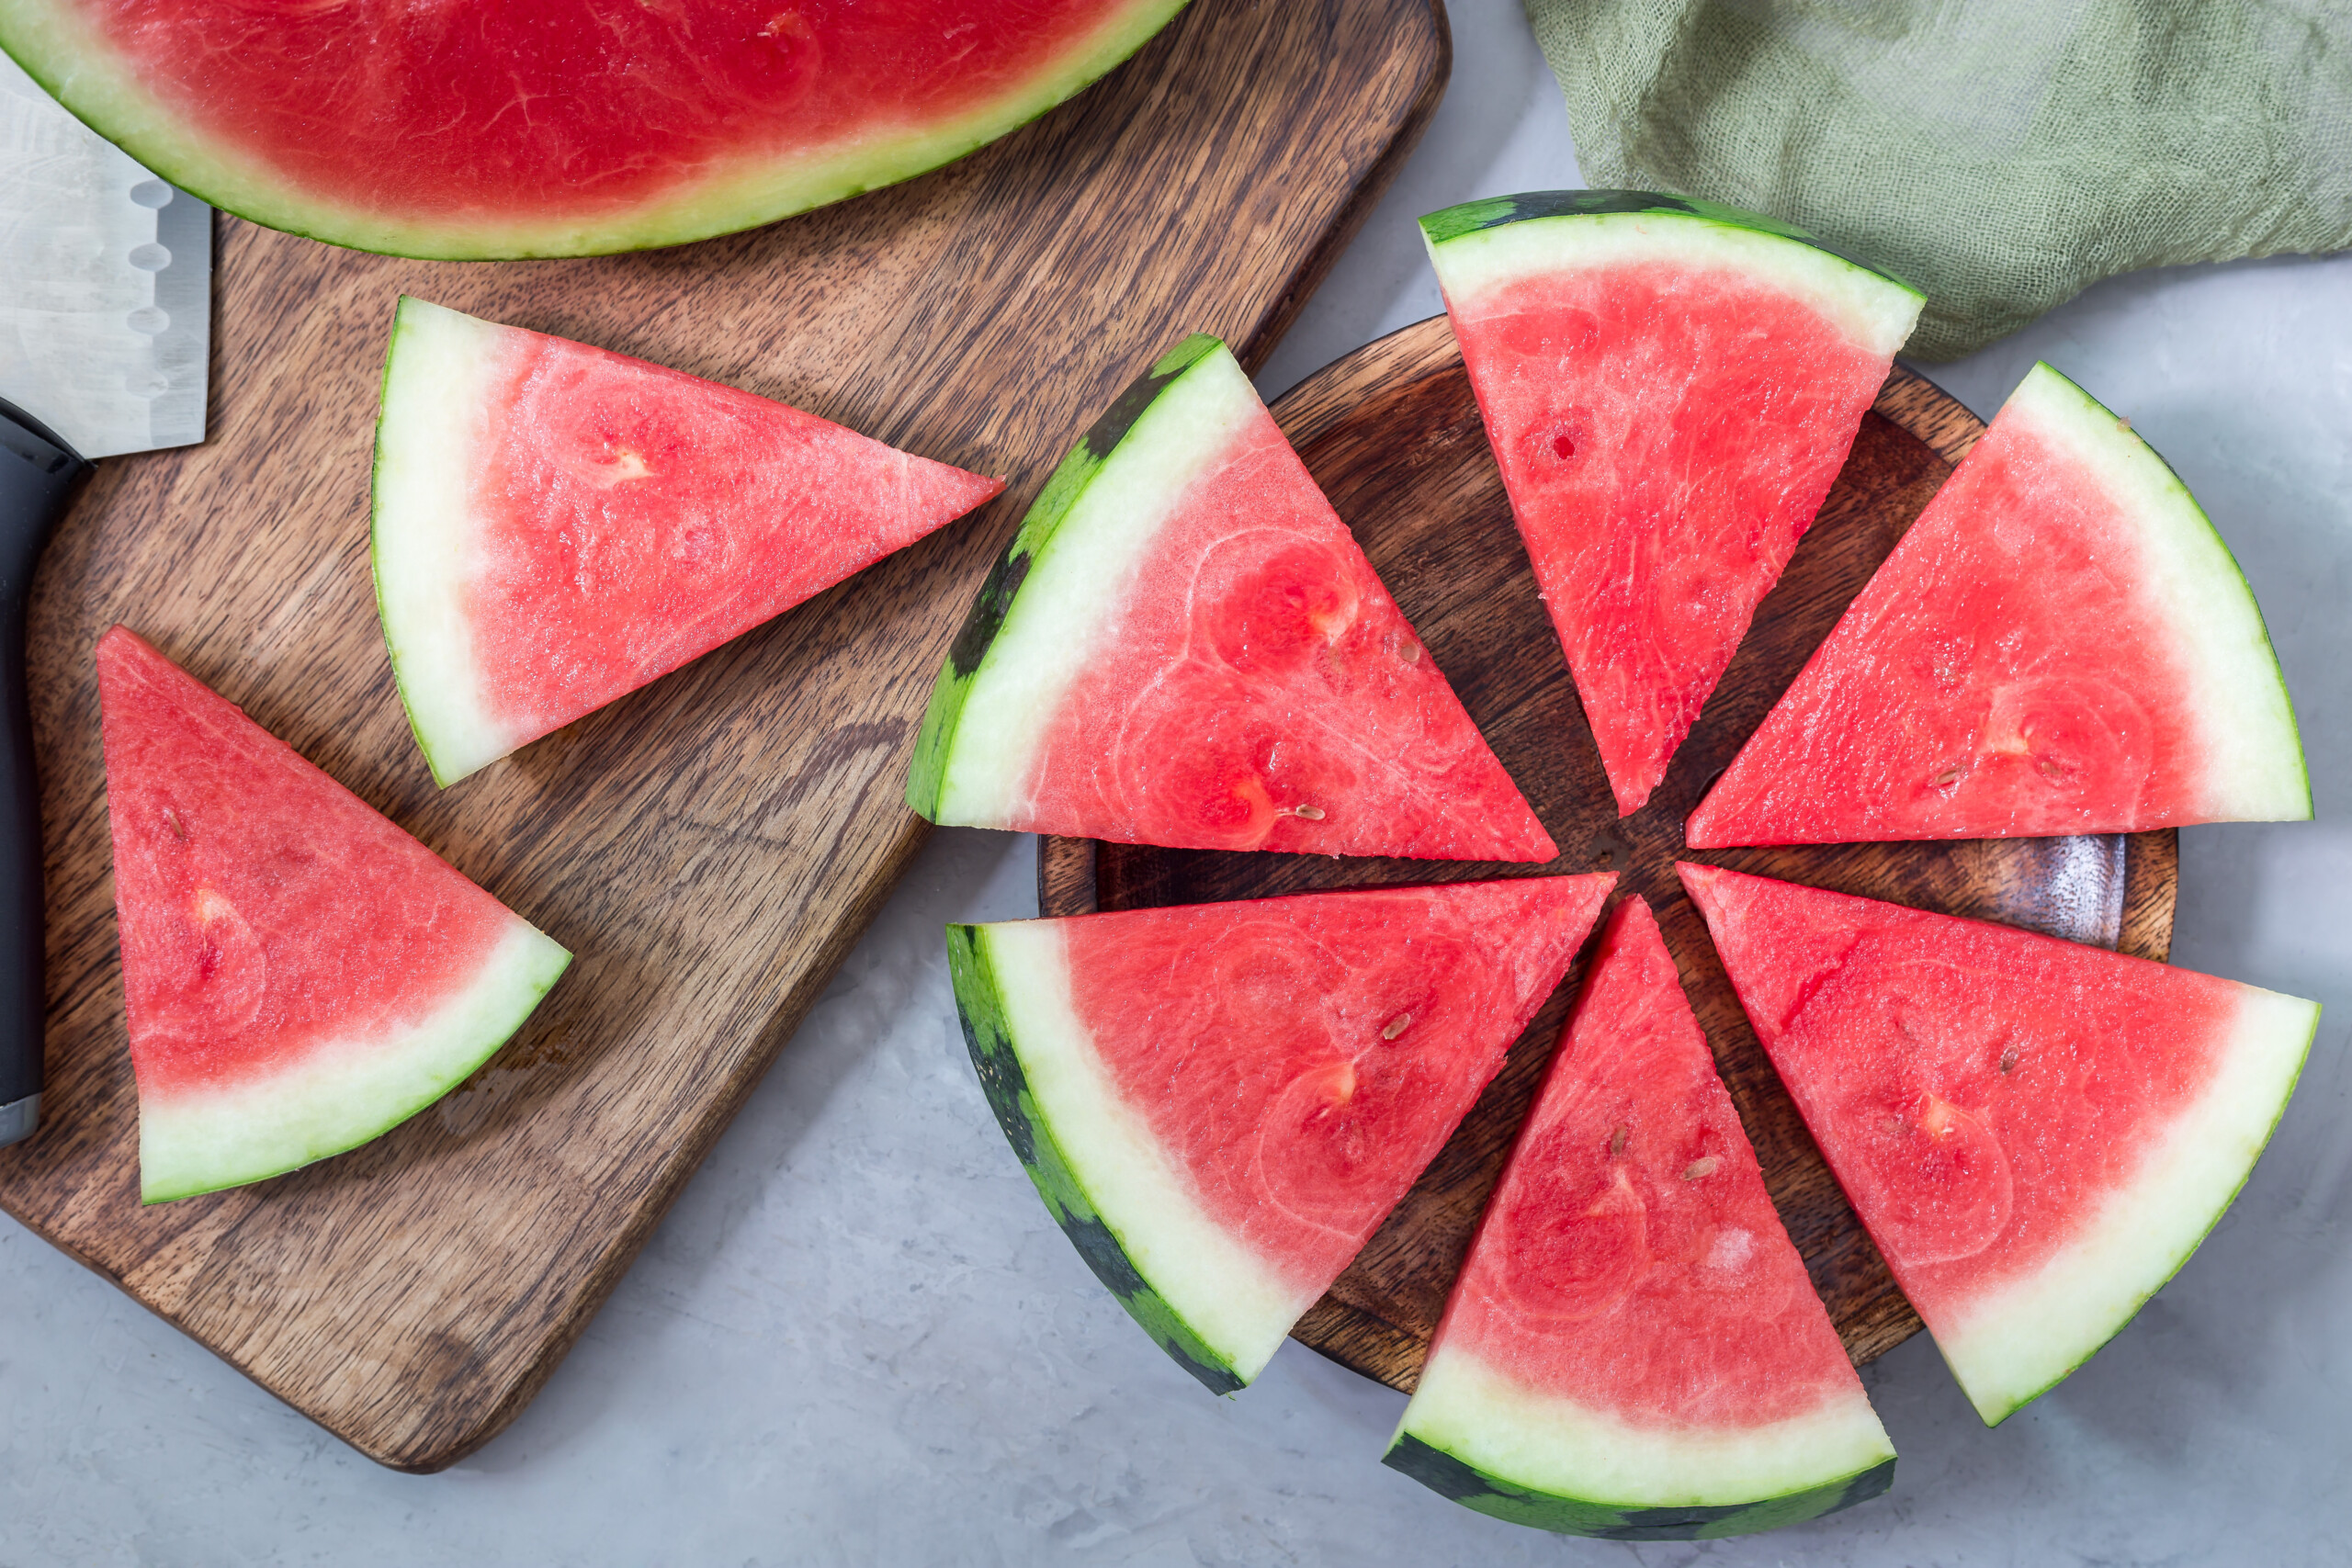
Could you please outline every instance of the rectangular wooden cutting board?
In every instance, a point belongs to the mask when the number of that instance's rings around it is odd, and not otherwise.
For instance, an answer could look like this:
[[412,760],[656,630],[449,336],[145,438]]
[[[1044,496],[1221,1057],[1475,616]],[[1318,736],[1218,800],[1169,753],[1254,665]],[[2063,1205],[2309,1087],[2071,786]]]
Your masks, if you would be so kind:
[[[541,1385],[881,903],[923,834],[900,798],[906,763],[934,671],[980,577],[1063,449],[1128,379],[1187,331],[1211,331],[1261,360],[1411,146],[1442,91],[1450,51],[1438,0],[1200,0],[1114,74],[1018,134],[927,177],[751,233],[669,251],[577,261],[439,265],[364,255],[222,220],[209,440],[200,447],[106,463],[42,562],[32,613],[31,676],[46,831],[50,1029],[44,1133],[0,1155],[0,1205],[375,1460],[411,1471],[445,1467],[497,1432]],[[400,292],[642,356],[788,401],[914,451],[1011,481],[993,506],[448,792],[436,792],[407,730],[375,615],[368,554],[368,471],[385,335]],[[572,968],[522,1033],[447,1099],[364,1149],[251,1188],[141,1210],[136,1190],[136,1100],[126,1055],[92,645],[112,622],[127,623],[578,954]]]

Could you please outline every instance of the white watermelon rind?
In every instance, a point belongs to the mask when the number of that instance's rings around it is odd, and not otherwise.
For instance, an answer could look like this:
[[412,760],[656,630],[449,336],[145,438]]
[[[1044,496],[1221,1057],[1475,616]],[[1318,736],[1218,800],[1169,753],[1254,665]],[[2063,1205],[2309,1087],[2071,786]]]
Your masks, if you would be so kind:
[[480,467],[473,456],[510,329],[403,295],[399,301],[387,353],[371,485],[371,558],[381,628],[410,726],[437,784],[446,788],[514,750],[522,739],[492,716],[472,650],[471,613],[462,597],[474,528],[470,487]]
[[1452,313],[1473,312],[1483,295],[1533,276],[1645,264],[1732,271],[1795,297],[1873,355],[1892,356],[1908,337],[1926,301],[1922,293],[1898,278],[1834,251],[1804,231],[1764,216],[1713,203],[1650,192],[1601,190],[1528,193],[1466,203],[1422,218],[1421,232]]
[[1928,1324],[1938,1348],[1987,1427],[1995,1426],[2065,1379],[2126,1326],[2152,1296],[2180,1270],[2232,1206],[2287,1109],[2316,1032],[2320,1007],[2314,1002],[2243,985],[2241,1007],[2214,1077],[2198,1101],[2168,1124],[2162,1145],[2150,1151],[2128,1182],[2114,1191],[2082,1234],[2039,1270],[1978,1297],[1958,1322]]
[[1064,941],[1057,921],[1040,920],[947,927],[951,976],[966,1041],[991,1110],[1050,1213],[1104,1285],[1163,1350],[1215,1393],[1233,1393],[1255,1379],[1318,1292],[1299,1292],[1207,1215],[1146,1122],[1117,1096],[1072,1005]]
[[2175,640],[2173,664],[2191,687],[2187,706],[2196,716],[2208,766],[2199,821],[2305,820],[2313,815],[2308,771],[2290,697],[2256,600],[2233,555],[2200,505],[2164,458],[2125,422],[2047,363],[2038,363],[2011,395],[2001,414],[2025,422],[2040,436],[2064,448],[2099,479],[2105,492],[2139,523],[2141,583]]
[[1049,479],[1008,549],[988,576],[941,670],[917,742],[906,795],[914,812],[939,825],[1003,827],[1022,818],[1027,804],[1025,784],[1059,701],[1086,666],[1086,651],[1117,637],[1116,611],[1193,481],[1214,468],[1261,406],[1250,382],[1220,340],[1196,333],[1165,355],[1093,424]]
[[152,1204],[250,1183],[293,1170],[369,1142],[442,1098],[482,1065],[521,1027],[571,962],[567,951],[518,917],[514,919],[465,987],[420,1019],[369,1039],[320,1044],[294,1065],[222,1089],[141,1093],[140,1162],[142,1202]]
[[171,184],[222,209],[267,227],[365,251],[429,259],[486,260],[599,254],[678,244],[758,226],[913,177],[993,142],[1080,92],[1137,51],[1181,11],[1187,0],[1130,0],[1014,91],[947,121],[853,140],[788,159],[741,158],[662,199],[601,215],[581,212],[529,220],[496,210],[437,220],[400,218],[305,194],[259,159],[192,128],[141,83],[118,51],[65,0],[0,0],[0,47],[77,118]]
[[1804,1415],[1758,1427],[1712,1431],[1673,1427],[1644,1427],[1561,1396],[1528,1389],[1474,1353],[1441,1342],[1433,1350],[1384,1461],[1465,1506],[1513,1522],[1573,1535],[1627,1540],[1716,1539],[1770,1529],[1837,1511],[1883,1494],[1893,1483],[1895,1452],[1860,1387]]

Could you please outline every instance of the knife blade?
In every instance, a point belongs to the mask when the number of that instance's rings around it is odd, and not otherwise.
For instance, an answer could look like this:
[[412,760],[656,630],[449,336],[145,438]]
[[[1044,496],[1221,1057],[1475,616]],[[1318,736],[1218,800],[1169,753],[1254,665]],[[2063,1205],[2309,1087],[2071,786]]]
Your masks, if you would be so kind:
[[26,623],[38,556],[95,458],[192,444],[205,438],[212,235],[211,209],[176,190],[78,122],[5,54],[0,54],[0,1146],[28,1137],[39,1125],[45,1017],[43,901],[40,808],[26,683]]

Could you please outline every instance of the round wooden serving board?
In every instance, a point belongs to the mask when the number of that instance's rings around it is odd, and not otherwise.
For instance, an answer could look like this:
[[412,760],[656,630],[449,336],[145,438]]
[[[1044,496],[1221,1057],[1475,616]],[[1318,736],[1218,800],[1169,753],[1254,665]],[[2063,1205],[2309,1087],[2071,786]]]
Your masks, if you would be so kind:
[[[1987,918],[2161,960],[2168,955],[2178,868],[2175,833],[1686,852],[1680,824],[1984,427],[1928,381],[1898,367],[1863,423],[1839,479],[1650,803],[1621,820],[1519,537],[1449,324],[1442,316],[1410,326],[1329,366],[1278,400],[1273,412],[1564,852],[1544,867],[1182,851],[1051,837],[1040,848],[1042,915],[1239,898],[1338,886],[1612,869],[1653,907],[1760,1160],[1770,1191],[1856,1363],[1871,1360],[1920,1327],[1839,1190],[1757,1042],[1672,868],[1682,856],[1954,914]],[[1443,1150],[1359,1257],[1294,1331],[1296,1338],[1368,1376],[1409,1392],[1473,1229],[1582,977],[1579,960]]]

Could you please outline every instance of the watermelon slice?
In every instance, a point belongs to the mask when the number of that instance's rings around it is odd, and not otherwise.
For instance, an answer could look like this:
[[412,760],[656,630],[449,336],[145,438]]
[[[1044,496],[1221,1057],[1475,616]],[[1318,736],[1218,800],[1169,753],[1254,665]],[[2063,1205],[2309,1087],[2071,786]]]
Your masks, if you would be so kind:
[[1049,1209],[1098,1276],[1170,1356],[1216,1393],[1233,1392],[1256,1377],[1300,1314],[1329,1286],[1445,1141],[1570,963],[1614,880],[1606,874],[1316,894],[1237,903],[1156,908],[948,930],[951,970],[968,1046],[997,1117]]
[[1426,217],[1420,223],[1511,503],[1623,816],[1646,802],[1823,501],[1924,299],[1908,286],[1829,252],[1800,231],[1736,209],[1642,191],[1544,192],[1474,202]]
[[783,404],[624,355],[401,299],[388,356],[374,473],[373,554],[379,610],[401,697],[435,777],[444,786],[743,633],[994,497],[1002,482],[911,456]]
[[358,1145],[403,1121],[464,1079],[516,1031],[570,963],[570,954],[125,627],[114,627],[96,646],[129,1044],[139,1093],[141,1198],[150,1203],[258,1180]]
[[490,7],[322,6],[300,0],[0,0],[0,45],[78,117],[170,182],[254,221],[361,249],[447,259],[583,254],[674,243],[745,228],[911,176],[987,143],[1074,94],[1137,48],[1182,8],[1182,0],[894,0],[886,6],[834,1],[700,0],[614,6],[572,0],[507,0]]
[[2186,1261],[2242,1186],[2290,1098],[2317,1022],[2317,1004],[2043,935],[1687,863],[1679,869],[1758,1034],[1860,1217],[1972,1402],[1990,1426],[2048,1390],[2109,1339]]
[[1686,824],[1691,847],[2129,832],[2209,821],[2308,819],[2312,799],[2294,712],[2256,604],[2229,550],[2171,469],[2129,426],[2046,365],[2037,364]]
[[1883,1494],[1892,1483],[1895,1455],[1765,1190],[1761,1173],[1648,907],[1637,897],[1621,903],[1606,929],[1582,995],[1488,1206],[1385,1461],[1476,1510],[1553,1530],[1622,1540],[1710,1539],[1769,1529],[1827,1513]]
[[1557,850],[1222,343],[1195,334],[1130,387],[1057,469],[989,579],[942,669],[918,744],[907,799],[929,820],[1175,847],[1543,862]]

